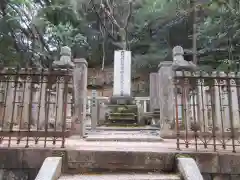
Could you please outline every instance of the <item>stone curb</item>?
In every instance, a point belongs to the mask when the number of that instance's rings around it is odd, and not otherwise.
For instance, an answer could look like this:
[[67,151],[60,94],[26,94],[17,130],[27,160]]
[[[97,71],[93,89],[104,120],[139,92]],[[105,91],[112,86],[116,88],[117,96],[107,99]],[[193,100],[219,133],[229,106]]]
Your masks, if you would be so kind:
[[99,137],[94,136],[90,137],[92,136],[86,138],[86,141],[97,141],[95,142],[104,141],[110,141],[111,143],[111,141],[128,142],[163,142],[164,140],[160,137],[135,137],[131,138],[127,137],[123,138],[125,137],[107,137],[106,135],[104,136],[97,136]]
[[177,164],[178,170],[183,178],[185,180],[203,180],[202,174],[201,173],[194,159],[190,158],[177,158]]
[[47,157],[44,161],[39,171],[35,180],[56,180],[60,177],[61,173],[62,163],[62,157]]
[[[126,127],[128,128],[120,127],[96,127],[96,130],[101,130],[116,131],[159,131],[159,128],[151,127],[144,128],[138,127]],[[87,130],[91,130],[91,127],[86,127]]]
[[[148,149],[142,150],[131,147],[120,147],[116,149],[102,148],[97,146],[90,148],[82,147],[78,149],[72,148],[24,148],[0,148],[0,155],[1,169],[34,169],[39,170],[42,164],[47,157],[62,157],[63,164],[62,165],[62,172],[67,173],[74,171],[81,173],[82,167],[89,169],[111,169],[134,170],[144,170],[149,171],[153,170],[157,172],[170,172],[174,170],[176,157],[189,157],[194,159],[203,175],[210,174],[228,174],[240,175],[240,153],[222,152],[197,152],[193,150],[191,151],[179,151],[175,149],[168,149],[164,148],[154,149]],[[14,161],[9,161],[9,159],[14,159]]]

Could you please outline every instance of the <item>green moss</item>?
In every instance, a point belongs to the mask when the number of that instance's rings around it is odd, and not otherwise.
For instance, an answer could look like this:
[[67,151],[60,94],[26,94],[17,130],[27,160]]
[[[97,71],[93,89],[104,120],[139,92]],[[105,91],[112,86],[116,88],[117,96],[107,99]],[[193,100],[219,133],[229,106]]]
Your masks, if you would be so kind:
[[178,154],[177,153],[176,158],[192,158],[190,155],[186,154]]

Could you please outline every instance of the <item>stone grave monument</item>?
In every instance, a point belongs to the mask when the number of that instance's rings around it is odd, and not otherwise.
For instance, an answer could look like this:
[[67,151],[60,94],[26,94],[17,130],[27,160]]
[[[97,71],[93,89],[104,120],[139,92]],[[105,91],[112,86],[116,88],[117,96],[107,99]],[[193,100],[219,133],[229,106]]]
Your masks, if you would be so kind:
[[138,122],[138,107],[135,102],[134,98],[131,95],[131,51],[119,50],[120,51],[115,51],[114,56],[114,74],[113,91],[113,95],[114,96],[110,97],[110,100],[108,104],[108,108],[109,110],[106,119],[107,124],[120,124],[124,125],[129,124],[137,124]]

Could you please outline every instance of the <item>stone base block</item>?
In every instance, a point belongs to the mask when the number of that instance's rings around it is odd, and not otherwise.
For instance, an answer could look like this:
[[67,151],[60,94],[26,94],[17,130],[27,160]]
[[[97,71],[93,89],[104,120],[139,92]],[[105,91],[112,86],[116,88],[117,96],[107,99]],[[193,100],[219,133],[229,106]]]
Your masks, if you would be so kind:
[[111,97],[110,98],[110,104],[126,105],[129,104],[127,105],[135,104],[134,99],[132,96],[113,96]]

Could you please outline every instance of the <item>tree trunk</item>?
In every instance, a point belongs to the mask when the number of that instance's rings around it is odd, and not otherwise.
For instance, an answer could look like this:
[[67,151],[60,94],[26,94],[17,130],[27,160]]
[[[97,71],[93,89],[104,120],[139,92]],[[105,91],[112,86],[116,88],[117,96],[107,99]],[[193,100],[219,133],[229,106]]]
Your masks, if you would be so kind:
[[125,28],[120,28],[119,32],[120,30],[120,41],[122,45],[122,49],[125,50],[127,50],[127,45],[126,32]]

